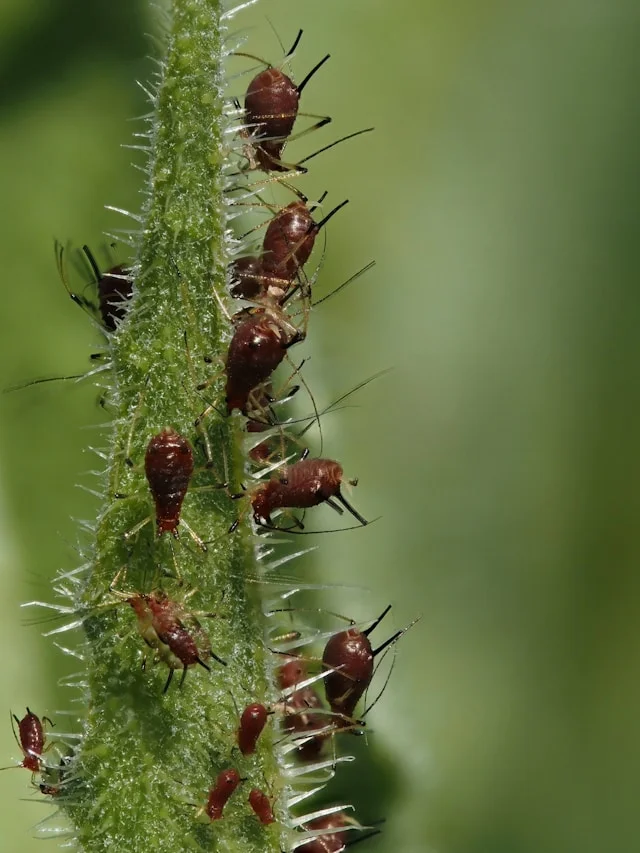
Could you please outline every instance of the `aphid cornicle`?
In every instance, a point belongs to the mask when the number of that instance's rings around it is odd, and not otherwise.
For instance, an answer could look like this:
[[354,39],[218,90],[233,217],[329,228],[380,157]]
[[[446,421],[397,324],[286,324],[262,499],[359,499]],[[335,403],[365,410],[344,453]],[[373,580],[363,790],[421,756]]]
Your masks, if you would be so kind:
[[[334,499],[338,501],[364,526],[368,523],[347,501],[341,493],[341,485],[344,481],[342,466],[334,460],[306,458],[292,464],[283,466],[268,480],[257,485],[251,492],[251,502],[256,523],[262,525],[272,526],[271,514],[277,509],[310,508],[326,502],[342,514],[342,508],[335,503]],[[353,486],[357,481],[349,481]]]
[[228,801],[242,780],[238,771],[234,768],[230,768],[221,772],[216,779],[216,783],[211,789],[209,793],[207,804],[204,809],[210,820],[215,821],[223,818],[223,811]]
[[158,537],[167,531],[177,538],[181,509],[194,468],[193,452],[189,441],[171,428],[165,428],[162,432],[152,437],[148,444],[145,456],[145,473],[155,505]]
[[275,822],[275,818],[269,797],[263,792],[256,788],[252,788],[248,800],[249,804],[262,824],[266,826]]
[[356,705],[369,686],[373,677],[375,657],[397,640],[407,629],[399,630],[374,651],[368,636],[379,624],[390,610],[390,604],[365,632],[354,626],[333,635],[326,644],[323,655],[323,664],[329,671],[324,680],[326,697],[331,709],[337,716],[336,725],[340,727],[351,727]]
[[15,738],[23,753],[23,761],[15,767],[22,767],[34,773],[40,772],[42,757],[45,747],[44,721],[53,726],[52,721],[47,717],[43,717],[42,720],[27,707],[25,716],[20,720],[15,714],[11,715],[12,728],[17,722],[18,734],[15,733],[15,728],[13,728]]
[[269,712],[265,706],[259,703],[253,703],[246,707],[241,716],[239,727],[237,733],[237,742],[241,753],[245,756],[255,753],[257,742],[267,722]]

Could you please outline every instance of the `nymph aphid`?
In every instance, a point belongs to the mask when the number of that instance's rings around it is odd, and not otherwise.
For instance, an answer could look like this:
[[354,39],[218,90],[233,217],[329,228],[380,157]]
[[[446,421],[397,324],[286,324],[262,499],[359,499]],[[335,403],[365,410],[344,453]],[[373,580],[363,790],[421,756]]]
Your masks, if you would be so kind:
[[[338,462],[332,460],[306,458],[292,464],[282,466],[270,479],[257,485],[249,493],[255,521],[260,525],[272,526],[271,516],[277,509],[310,508],[326,502],[340,514],[344,510],[334,501],[339,501],[358,521],[362,525],[369,523],[351,505],[342,495],[341,486],[344,481],[343,468]],[[357,480],[349,480],[350,485],[357,485]]]
[[239,772],[234,768],[230,768],[221,772],[216,779],[216,783],[211,789],[208,796],[207,804],[202,810],[212,822],[223,818],[223,811],[228,801],[239,785],[243,780],[240,776]]
[[261,824],[268,825],[275,822],[275,818],[270,798],[262,791],[254,787],[250,792],[248,800],[249,804],[258,818]]
[[[313,819],[305,824],[305,830],[312,832],[317,831],[323,833],[295,848],[302,853],[339,853],[358,841],[370,837],[370,835],[357,837],[350,839],[352,829],[361,829],[360,825],[355,819],[350,817],[343,812],[339,811]],[[378,830],[372,834],[377,834]]]
[[239,727],[237,733],[237,742],[241,753],[245,756],[255,753],[257,742],[267,722],[268,717],[271,712],[263,705],[259,703],[252,703],[245,708],[241,716]]
[[157,589],[145,594],[134,591],[122,591],[114,588],[123,569],[121,570],[109,587],[110,592],[122,601],[128,603],[136,615],[138,631],[147,645],[154,650],[157,659],[165,664],[170,670],[163,691],[168,691],[175,670],[183,669],[179,687],[183,685],[188,668],[197,664],[210,672],[206,659],[211,657],[225,667],[227,663],[211,650],[209,639],[198,620],[197,616],[207,616],[212,617],[217,615],[212,613],[188,611],[184,606],[186,599],[196,591],[194,589],[180,602],[170,599],[164,590]]
[[[33,774],[40,772],[42,765],[42,755],[45,750],[45,735],[43,723],[45,722],[52,726],[52,721],[46,716],[41,719],[27,707],[25,716],[20,720],[15,714],[11,714],[11,723],[14,736],[23,754],[23,761],[13,766],[27,769]],[[14,720],[18,727],[18,732],[16,735]]]
[[[181,511],[194,469],[193,451],[190,442],[170,427],[166,427],[163,431],[150,439],[146,450],[144,468],[148,484],[155,506],[155,518],[158,537],[168,532],[178,539],[178,528],[180,523],[200,548],[206,552],[206,545],[181,517]],[[126,533],[125,538],[129,539],[153,519],[149,515]]]

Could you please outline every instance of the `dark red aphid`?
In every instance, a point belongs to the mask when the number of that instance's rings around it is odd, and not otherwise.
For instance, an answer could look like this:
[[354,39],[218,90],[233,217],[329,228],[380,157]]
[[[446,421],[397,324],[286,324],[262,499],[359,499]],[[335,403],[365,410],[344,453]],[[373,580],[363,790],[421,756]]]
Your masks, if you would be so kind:
[[228,801],[242,780],[237,770],[233,768],[222,771],[217,777],[215,786],[210,789],[207,804],[204,810],[212,822],[223,818],[223,811]]
[[155,503],[157,531],[159,536],[166,532],[170,532],[177,538],[182,506],[194,468],[193,452],[189,441],[169,427],[150,439],[145,456],[145,472],[151,493]]
[[[158,659],[167,665],[169,672],[163,692],[168,690],[175,670],[182,669],[181,688],[184,682],[188,668],[197,664],[210,671],[205,659],[211,657],[226,667],[226,662],[214,653],[211,649],[208,636],[198,621],[195,614],[186,610],[183,605],[169,598],[165,592],[159,589],[146,594],[130,591],[126,592],[114,590],[117,576],[109,587],[112,593],[130,605],[136,615],[138,631],[147,645],[155,651]],[[212,616],[213,614],[197,614]]]
[[[284,730],[301,738],[308,737],[298,748],[298,756],[303,760],[308,761],[317,758],[322,751],[326,738],[325,734],[313,736],[315,732],[325,729],[331,721],[326,714],[320,713],[322,706],[321,698],[313,686],[307,685],[288,695],[283,703],[283,726]],[[280,667],[277,674],[277,681],[282,690],[294,687],[308,677],[306,665],[301,658],[292,658]]]
[[111,331],[115,330],[119,321],[125,318],[128,304],[133,294],[133,286],[129,271],[125,265],[121,264],[116,265],[105,272],[101,272],[93,255],[88,246],[84,245],[83,250],[90,264],[96,278],[99,302],[99,310],[104,326]]
[[406,629],[399,630],[374,651],[368,636],[380,623],[390,609],[390,604],[365,632],[354,626],[333,635],[326,644],[323,656],[323,663],[329,671],[324,680],[327,701],[335,714],[340,716],[335,719],[337,727],[351,726],[356,705],[370,684],[373,676],[375,657],[401,636]]
[[[45,737],[43,725],[45,721],[53,726],[52,721],[47,717],[43,717],[42,720],[27,707],[25,716],[20,720],[16,715],[12,715],[12,725],[15,737],[24,755],[22,762],[16,766],[25,768],[33,773],[39,772],[41,768],[42,755],[45,744]],[[18,735],[15,731],[14,720],[18,727]]]
[[269,712],[265,706],[259,703],[253,703],[246,707],[241,716],[240,723],[237,734],[237,738],[238,746],[242,754],[245,756],[255,753],[257,742],[267,722]]
[[[281,69],[270,66],[255,76],[248,86],[244,104],[246,121],[251,138],[252,152],[257,165],[265,171],[286,171],[290,168],[280,160],[285,145],[291,135],[297,117],[301,93],[313,76],[329,58],[327,54],[308,74],[298,86]],[[297,46],[302,35],[301,30],[287,56],[291,55]],[[316,127],[326,124],[330,119],[324,116]]]
[[248,800],[251,807],[263,825],[268,825],[275,822],[275,818],[269,797],[263,792],[255,788],[251,790]]
[[[282,466],[269,480],[257,485],[251,494],[251,502],[256,523],[271,526],[271,515],[276,509],[303,508],[310,508],[325,502],[342,514],[342,508],[335,503],[334,499],[338,501],[363,525],[369,523],[346,501],[341,492],[341,485],[344,481],[342,465],[333,460],[307,458],[289,465]],[[349,481],[353,486],[357,481]]]
[[260,310],[250,314],[240,321],[236,327],[230,344],[226,362],[226,400],[229,413],[237,409],[244,413],[248,411],[250,394],[269,378],[283,360],[289,348],[301,339],[301,334],[292,329],[288,323],[271,311]]
[[313,249],[317,235],[322,228],[349,200],[344,201],[318,222],[313,219],[312,212],[302,200],[291,203],[271,219],[265,234],[261,262],[261,273],[271,295],[281,299],[295,282],[301,269],[307,262]]
[[357,825],[341,811],[315,819],[304,825],[307,831],[336,829],[336,832],[328,832],[313,839],[298,847],[297,850],[306,853],[341,853],[347,846],[348,828]]

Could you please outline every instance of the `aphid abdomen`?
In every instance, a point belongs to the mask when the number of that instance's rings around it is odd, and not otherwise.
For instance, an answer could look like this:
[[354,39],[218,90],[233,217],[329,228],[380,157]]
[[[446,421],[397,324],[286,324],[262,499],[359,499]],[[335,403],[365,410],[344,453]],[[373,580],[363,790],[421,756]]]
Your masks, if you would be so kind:
[[194,468],[193,453],[189,441],[170,428],[165,428],[162,432],[150,439],[145,456],[145,471],[149,486],[155,505],[158,536],[168,531],[176,535],[181,509]]
[[207,804],[205,810],[211,821],[218,820],[223,817],[223,811],[226,804],[242,780],[237,770],[232,768],[222,771],[217,777],[215,786],[210,791]]
[[352,718],[357,704],[373,678],[374,657],[370,641],[366,635],[357,628],[353,627],[332,636],[327,643],[323,655],[323,663],[330,671],[324,680],[327,700],[334,712]]
[[230,266],[229,271],[232,281],[230,292],[234,298],[250,300],[261,296],[265,289],[261,257],[248,256],[237,259]]
[[269,67],[255,76],[249,85],[245,97],[245,118],[254,137],[258,139],[273,139],[285,140],[291,133],[298,113],[299,95],[297,88],[290,78],[277,68]]
[[21,766],[29,770],[34,773],[40,771],[40,763],[45,741],[44,732],[41,720],[37,716],[27,708],[27,713],[21,720],[14,716],[18,724],[18,730],[19,742],[24,756]]
[[313,736],[313,733],[325,729],[331,721],[326,714],[320,712],[322,708],[322,702],[318,693],[311,685],[297,691],[287,698],[285,703],[286,711],[283,720],[283,729],[302,739],[306,736],[310,737],[298,746],[298,754],[301,759],[307,761],[315,759],[322,751],[326,738],[325,734]]
[[113,267],[102,275],[97,282],[99,301],[99,310],[105,327],[112,332],[116,329],[118,321],[122,320],[126,314],[128,303],[132,297],[133,287],[131,279],[128,277],[129,271],[126,266],[121,264]]
[[240,723],[237,734],[237,738],[238,746],[242,755],[246,756],[255,753],[257,742],[267,722],[268,712],[265,706],[259,703],[253,703],[245,708],[241,717]]
[[255,788],[251,790],[248,801],[251,807],[263,825],[268,825],[275,822],[275,818],[269,797],[263,792]]
[[309,210],[302,201],[292,203],[273,218],[268,227],[264,237],[262,265],[264,274],[293,282],[299,271],[309,259],[313,248],[317,231]]
[[321,835],[297,848],[302,853],[340,853],[347,847],[347,832],[342,829],[354,825],[343,813],[338,812],[333,814],[314,819],[305,825],[305,829],[310,831],[336,829],[336,833],[328,833]]

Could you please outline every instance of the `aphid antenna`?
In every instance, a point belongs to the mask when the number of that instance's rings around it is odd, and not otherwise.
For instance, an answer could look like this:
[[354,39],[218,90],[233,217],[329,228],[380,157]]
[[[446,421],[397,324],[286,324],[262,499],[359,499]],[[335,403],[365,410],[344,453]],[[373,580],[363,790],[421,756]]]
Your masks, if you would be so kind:
[[316,307],[334,296],[346,287],[355,281],[375,266],[376,262],[375,261],[371,261],[359,270],[348,279],[333,290],[330,293],[311,303],[312,308]]
[[[268,525],[262,522],[256,522],[256,526],[267,531],[278,532],[285,532],[295,535],[319,535],[323,534],[345,532],[351,530],[358,530],[365,526],[369,526],[382,518],[382,516],[378,516],[361,524],[340,528],[317,530],[311,530],[299,529],[294,526],[286,528],[280,528],[272,525]],[[285,542],[288,540],[280,540]]]
[[376,128],[372,127],[369,127],[347,135],[342,137],[326,146],[309,155],[298,162],[297,166],[301,167],[305,163],[328,150],[343,142],[356,137],[365,133],[371,132]]

